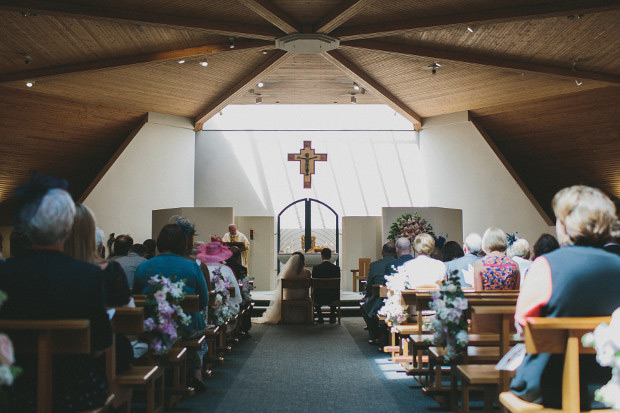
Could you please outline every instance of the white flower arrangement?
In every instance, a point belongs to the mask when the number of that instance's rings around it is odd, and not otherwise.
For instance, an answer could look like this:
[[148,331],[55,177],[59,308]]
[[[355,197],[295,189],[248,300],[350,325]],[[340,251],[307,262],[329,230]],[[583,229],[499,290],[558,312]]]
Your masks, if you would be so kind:
[[582,338],[582,342],[584,346],[595,348],[597,354],[596,359],[601,366],[612,368],[612,378],[608,383],[595,392],[595,399],[601,402],[607,406],[614,409],[620,409],[620,307],[613,312],[610,324],[602,323],[591,333],[585,334]]
[[406,310],[406,307],[402,305],[402,291],[409,289],[409,274],[400,267],[399,267],[394,275],[387,275],[385,276],[387,288],[392,291],[392,295],[384,300],[384,305],[378,312],[379,316],[386,316],[386,322],[392,323],[392,330],[394,333],[396,326],[397,326],[405,322],[409,316]]
[[208,312],[208,318],[217,325],[222,325],[237,314],[239,310],[238,306],[230,300],[229,283],[227,279],[223,276],[219,267],[212,269],[211,282],[215,292],[214,301]]
[[244,305],[245,304],[249,303],[252,299],[251,292],[254,288],[252,281],[255,279],[247,274],[240,282],[240,287],[243,300]]
[[[13,345],[9,337],[4,334],[0,334],[0,386],[12,386],[15,379],[18,376],[22,373],[22,369],[18,366],[14,366],[15,359],[14,358],[14,350]],[[5,301],[6,301],[7,297],[6,293],[0,290],[0,308]]]

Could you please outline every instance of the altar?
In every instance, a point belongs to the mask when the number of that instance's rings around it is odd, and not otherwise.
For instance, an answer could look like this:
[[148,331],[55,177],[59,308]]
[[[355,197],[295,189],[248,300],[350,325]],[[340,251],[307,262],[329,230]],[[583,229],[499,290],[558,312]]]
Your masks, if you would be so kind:
[[[305,266],[309,268],[319,264],[323,261],[320,253],[304,253],[305,261]],[[282,264],[286,264],[291,257],[293,253],[278,253],[278,261]],[[330,262],[334,263],[338,260],[339,254],[333,252],[331,257]]]

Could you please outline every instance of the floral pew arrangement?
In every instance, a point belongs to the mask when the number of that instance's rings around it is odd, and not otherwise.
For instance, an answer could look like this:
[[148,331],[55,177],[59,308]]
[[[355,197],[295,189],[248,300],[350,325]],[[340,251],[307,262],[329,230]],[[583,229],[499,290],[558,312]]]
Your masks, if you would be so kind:
[[[18,366],[14,366],[14,349],[11,340],[4,334],[0,334],[0,405],[1,407],[6,400],[4,399],[8,396],[2,387],[8,386],[12,386],[15,379],[18,376],[22,373],[22,369]],[[7,294],[0,290],[0,308],[5,301],[7,298]]]
[[596,400],[613,409],[620,409],[620,307],[614,311],[610,324],[602,323],[591,333],[586,334],[582,338],[583,345],[587,347],[594,347],[597,354],[596,359],[601,366],[612,368],[612,378],[608,383],[595,392],[595,396]]
[[212,270],[211,283],[215,293],[213,297],[212,305],[209,306],[208,319],[206,320],[210,320],[216,325],[221,326],[225,324],[230,320],[235,317],[239,310],[238,306],[233,303],[230,299],[229,282],[222,274],[220,268],[216,268]]
[[185,297],[183,290],[184,284],[183,280],[176,282],[159,275],[154,275],[148,282],[152,287],[146,298],[144,328],[145,333],[141,336],[148,344],[149,348],[153,355],[163,355],[168,353],[180,336],[183,337],[186,333],[185,327],[190,324],[191,318],[184,312],[179,304]]

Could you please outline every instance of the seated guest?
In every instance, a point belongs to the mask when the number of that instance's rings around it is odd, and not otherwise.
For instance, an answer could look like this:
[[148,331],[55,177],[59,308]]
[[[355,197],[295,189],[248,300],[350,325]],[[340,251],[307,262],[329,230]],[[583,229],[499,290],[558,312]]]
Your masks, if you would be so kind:
[[135,243],[134,243],[130,249],[130,254],[133,253],[137,254],[138,256],[143,258],[147,255],[147,251],[143,244]]
[[533,247],[533,255],[532,260],[535,260],[536,258],[560,248],[560,246],[557,240],[553,235],[549,234],[542,234],[535,243]]
[[[312,278],[341,278],[341,272],[340,267],[332,263],[331,260],[332,251],[328,248],[322,248],[321,253],[322,263],[312,267]],[[317,290],[314,297],[315,305],[315,310],[317,314],[318,322],[320,324],[324,323],[323,315],[321,309],[321,305],[328,305],[339,297],[339,292],[333,291],[325,291]],[[332,324],[336,322],[336,306],[330,306],[330,318],[329,322]]]
[[413,259],[413,257],[411,254],[412,250],[411,246],[411,242],[408,238],[402,237],[398,238],[395,244],[397,255],[397,259],[390,262],[386,265],[385,274],[387,275],[391,275],[397,272],[397,269],[406,262]]
[[482,248],[487,255],[474,264],[474,286],[476,291],[487,290],[504,290],[519,289],[520,283],[520,277],[518,265],[505,254],[507,247],[507,237],[505,232],[498,228],[491,227],[486,230],[482,239]]
[[447,241],[442,249],[442,259],[441,259],[444,263],[449,262],[464,256],[464,252],[461,246],[455,241]]
[[[527,317],[580,317],[609,316],[620,304],[620,257],[600,249],[611,237],[611,229],[616,217],[615,206],[606,195],[597,189],[584,186],[573,186],[559,191],[554,198],[552,204],[556,219],[556,229],[561,248],[537,258],[531,266],[517,301],[515,319],[519,327],[524,327]],[[538,354],[527,355],[511,383],[511,391],[525,400],[542,404],[546,407],[560,408],[562,393],[563,355]],[[580,390],[581,412],[604,407],[594,397],[594,391],[610,380],[611,368],[599,366],[593,355],[580,355]]]
[[[77,204],[71,234],[64,244],[63,253],[80,261],[88,262],[98,266],[103,270],[104,276],[106,303],[107,307],[134,306],[126,276],[120,264],[113,261],[109,262],[104,260],[97,252],[97,242],[95,218],[91,210],[84,205]],[[129,369],[133,360],[133,348],[125,335],[116,334],[116,369],[118,373]],[[104,237],[100,235],[102,245]]]
[[[184,293],[199,296],[199,310],[207,308],[209,296],[204,277],[197,264],[183,257],[186,251],[186,240],[183,228],[176,224],[167,224],[162,229],[157,240],[157,247],[159,254],[155,257],[140,264],[137,269],[134,279],[133,294],[147,294],[151,288],[148,282],[152,276],[158,275],[178,281],[185,280]],[[204,390],[206,387],[202,381],[200,352],[192,354],[189,363],[194,375],[191,385],[198,390]],[[205,322],[200,312],[187,314],[193,319],[188,329],[191,336],[200,336],[204,332]]]
[[17,258],[25,256],[32,247],[32,243],[24,231],[20,229],[15,228],[11,233],[10,238],[10,257]]
[[617,220],[612,231],[612,240],[604,245],[604,249],[615,254],[620,255],[620,220]]
[[71,233],[64,244],[63,253],[80,261],[87,262],[98,266],[103,270],[104,274],[106,298],[106,305],[109,307],[119,307],[129,304],[131,295],[128,283],[123,269],[119,263],[114,261],[107,262],[98,255],[96,248],[96,228],[94,215],[89,208],[81,204],[77,204]]
[[3,242],[4,238],[2,234],[0,232],[0,261],[4,261],[4,257],[2,253],[3,247]]
[[127,235],[120,235],[115,239],[113,247],[115,254],[110,260],[118,262],[122,267],[126,275],[129,285],[133,285],[134,276],[139,265],[147,260],[131,250],[133,246],[133,240],[131,236]]
[[[92,354],[55,356],[53,376],[53,410],[60,412],[84,411],[103,406],[108,396],[104,359],[101,354],[112,342],[112,332],[105,305],[103,272],[98,266],[72,258],[62,254],[63,244],[71,232],[75,211],[75,206],[70,196],[64,189],[67,185],[66,181],[36,174],[30,182],[17,190],[18,197],[16,226],[23,229],[32,243],[32,248],[22,256],[12,258],[0,264],[0,289],[6,292],[9,298],[0,310],[0,317],[14,319],[89,319],[90,325]],[[34,411],[36,407],[36,387],[37,365],[35,357],[26,357],[15,362],[25,370],[15,381],[13,389],[13,411]]]
[[369,344],[378,344],[376,340],[380,339],[380,333],[378,329],[376,314],[383,304],[383,299],[378,295],[372,295],[372,285],[385,285],[386,282],[385,277],[387,266],[396,259],[396,248],[394,242],[388,242],[382,246],[382,259],[370,263],[368,276],[366,286],[366,300],[361,307],[361,313],[367,325],[370,337]]
[[408,274],[409,284],[410,288],[429,287],[438,287],[445,276],[446,270],[445,264],[441,261],[430,257],[435,248],[435,240],[431,235],[424,233],[415,236],[413,247],[417,255],[414,259],[408,261],[399,268],[399,271],[404,271]]
[[461,257],[445,263],[446,267],[446,275],[453,274],[456,270],[460,283],[461,287],[471,287],[473,284],[473,268],[476,261],[478,261],[483,254],[482,249],[482,240],[479,234],[475,233],[470,233],[465,239],[463,246],[464,255]]
[[532,263],[529,259],[530,255],[529,243],[523,238],[519,238],[509,247],[507,249],[507,256],[517,263],[521,277],[521,282],[527,270]]
[[107,241],[108,253],[109,253],[108,258],[109,259],[113,257],[115,255],[113,246],[116,238],[115,237],[115,233],[111,233]]
[[156,256],[156,242],[152,239],[146,239],[142,244],[146,249],[146,254],[143,256],[148,260]]

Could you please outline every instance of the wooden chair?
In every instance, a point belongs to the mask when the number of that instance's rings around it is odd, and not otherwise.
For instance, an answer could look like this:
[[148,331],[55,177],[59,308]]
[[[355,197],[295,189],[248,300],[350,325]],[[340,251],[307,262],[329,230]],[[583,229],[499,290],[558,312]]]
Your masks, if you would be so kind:
[[370,258],[359,258],[358,269],[351,269],[353,281],[353,285],[352,287],[354,292],[361,291],[361,280],[366,280],[368,276],[369,267],[371,260]]
[[[309,295],[310,283],[310,279],[282,279],[281,280],[281,307],[282,317],[281,322],[286,323],[286,319],[289,308],[305,308],[307,316],[306,324],[311,324],[313,316],[313,304]],[[284,299],[284,289],[294,289],[306,292],[305,297],[298,299]]]
[[[52,359],[54,355],[66,354],[91,354],[90,331],[90,321],[85,319],[76,319],[74,320],[0,320],[0,331],[4,332],[11,338],[16,354],[20,354],[32,356],[38,356],[37,373],[37,413],[52,412],[53,392],[53,366]],[[112,402],[114,398],[109,398],[108,403]],[[104,411],[102,408],[94,411]]]
[[[504,392],[500,394],[500,403],[511,412],[567,412],[571,413],[580,411],[580,389],[579,354],[594,354],[595,350],[590,347],[582,347],[581,338],[586,332],[591,332],[601,323],[610,323],[611,317],[573,317],[551,318],[533,318],[527,318],[527,323],[524,331],[527,354],[536,354],[545,353],[565,355],[562,380],[562,409],[550,409],[538,404],[525,401],[510,392]],[[591,412],[618,412],[618,410],[591,410]]]
[[[338,324],[341,325],[341,312],[340,289],[341,278],[339,277],[337,278],[313,278],[311,283],[312,289],[311,295],[314,306],[327,305],[337,307]],[[319,293],[327,292],[332,293],[337,293],[337,299],[333,300],[328,303],[318,303],[315,298],[315,294],[318,290]]]

